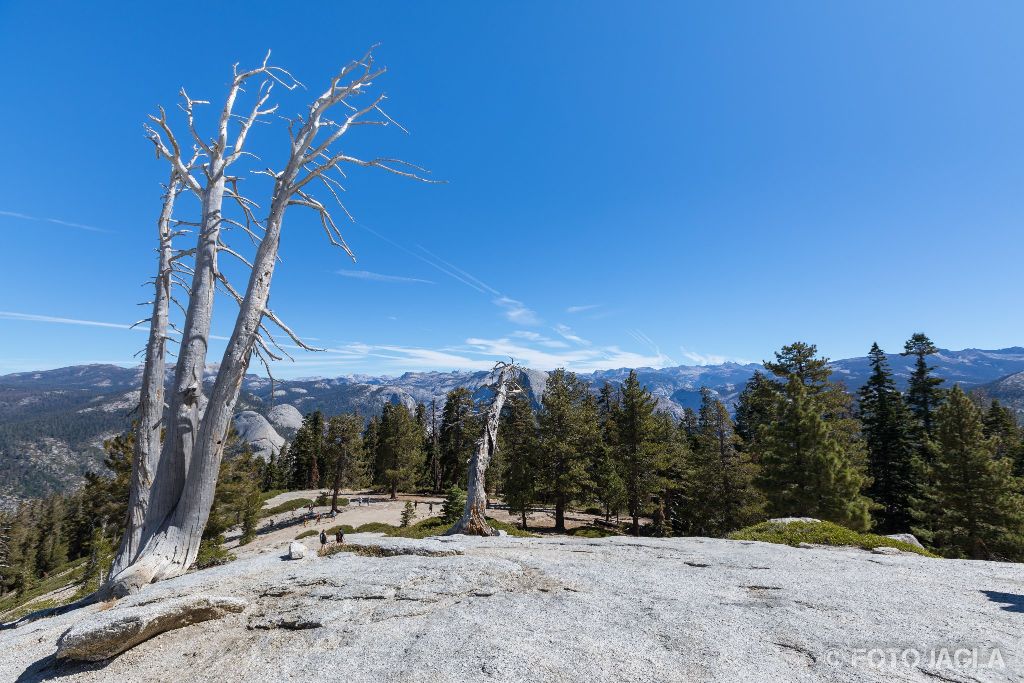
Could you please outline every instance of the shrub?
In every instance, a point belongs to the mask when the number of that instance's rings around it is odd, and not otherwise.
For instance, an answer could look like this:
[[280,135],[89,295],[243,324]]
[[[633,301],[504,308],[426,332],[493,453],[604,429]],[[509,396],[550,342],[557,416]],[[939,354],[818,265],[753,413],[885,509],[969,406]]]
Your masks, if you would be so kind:
[[401,516],[400,527],[404,528],[409,526],[414,519],[416,514],[413,503],[410,501],[406,501]]
[[260,511],[260,518],[264,518],[270,516],[289,512],[303,508],[308,507],[313,501],[307,498],[299,498],[283,502],[276,506],[270,508],[264,509]]
[[600,508],[591,506],[593,507],[588,507],[584,510],[585,514],[600,516],[604,515],[604,511]]
[[441,519],[449,525],[453,524],[460,519],[464,510],[466,502],[466,493],[459,488],[453,485],[447,492],[446,497],[442,504],[441,513]]
[[350,534],[355,533],[355,528],[350,525],[346,524],[342,524],[329,527],[326,531],[326,533],[333,538],[334,535],[340,530],[342,530],[344,534]]
[[797,522],[781,523],[768,521],[728,534],[729,539],[759,541],[795,546],[804,543],[833,546],[851,546],[869,550],[878,547],[891,547],[929,557],[936,557],[932,553],[905,542],[878,535],[857,532],[830,522]]
[[359,526],[353,531],[357,533],[381,533],[390,534],[398,527],[382,522],[370,522]]
[[299,534],[295,537],[295,540],[299,540],[313,536],[318,535],[318,531],[313,529],[309,529],[311,530],[304,531]]
[[570,535],[587,538],[601,538],[611,536],[623,535],[622,533],[614,530],[591,526],[584,526],[568,531],[569,536]]
[[340,497],[337,500],[337,506],[340,507],[344,507],[349,505],[349,499],[342,497],[338,496]]

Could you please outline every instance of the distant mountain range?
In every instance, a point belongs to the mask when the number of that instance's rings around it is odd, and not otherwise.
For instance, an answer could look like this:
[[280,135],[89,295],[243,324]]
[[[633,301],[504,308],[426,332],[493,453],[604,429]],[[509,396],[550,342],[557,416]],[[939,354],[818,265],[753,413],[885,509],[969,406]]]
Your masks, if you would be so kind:
[[[18,500],[75,487],[87,471],[102,468],[102,442],[128,427],[137,400],[141,369],[107,365],[88,365],[0,376],[0,506],[9,506]],[[410,407],[435,400],[439,411],[449,390],[466,386],[479,399],[489,395],[488,372],[409,372],[398,377],[356,376],[329,378],[317,377],[275,382],[251,374],[245,378],[235,426],[256,451],[267,455],[293,434],[300,414],[319,409],[330,415],[355,410],[366,416],[379,412],[386,403],[402,403]],[[944,350],[929,359],[949,385],[957,383],[1003,401],[1024,414],[1024,347],[995,350]],[[641,380],[657,399],[659,407],[678,417],[685,407],[698,406],[701,387],[707,386],[731,406],[748,379],[762,365],[726,363],[718,365],[636,369]],[[863,384],[870,371],[867,357],[833,360],[834,378],[853,392]],[[596,389],[606,381],[618,385],[630,372],[624,368],[579,375]],[[538,404],[547,380],[547,372],[528,369],[524,387]],[[891,354],[889,359],[899,384],[905,387],[914,359]],[[298,412],[280,407],[293,406]]]

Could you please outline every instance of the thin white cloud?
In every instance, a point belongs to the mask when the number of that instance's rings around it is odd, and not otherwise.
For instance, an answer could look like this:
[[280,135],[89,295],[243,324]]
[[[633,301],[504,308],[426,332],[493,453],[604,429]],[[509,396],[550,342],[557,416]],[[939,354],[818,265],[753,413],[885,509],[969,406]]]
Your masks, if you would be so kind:
[[551,338],[533,331],[521,330],[511,332],[511,336],[528,340],[537,344],[550,348],[568,348],[568,344],[562,341]]
[[89,326],[122,329],[131,329],[131,325],[122,323],[116,323],[59,317],[44,315],[23,313],[4,311],[0,311],[0,319],[63,324]]
[[430,284],[437,284],[430,280],[419,278],[384,274],[361,270],[339,270],[335,272],[341,276],[351,278],[382,282],[405,283]]
[[747,365],[750,361],[718,354],[706,354],[690,350],[685,347],[679,347],[683,357],[697,365],[719,365],[728,362],[734,362]]
[[662,353],[659,346],[649,337],[639,329],[632,330],[626,330],[635,340],[651,349],[659,358],[662,358],[668,362],[663,364],[675,365],[676,363],[672,358]]
[[45,222],[68,227],[99,233],[109,233],[110,231],[98,227],[54,218],[42,217],[38,217],[12,211],[0,210],[0,216],[4,216],[9,217],[38,222]]
[[493,303],[503,309],[506,319],[516,324],[527,325],[539,325],[541,321],[535,312],[527,307],[520,301],[504,296],[502,296],[493,300]]
[[553,327],[554,331],[567,340],[580,345],[587,346],[591,344],[591,342],[577,335],[568,325],[562,324],[558,324]]
[[574,314],[588,311],[596,309],[601,307],[601,304],[591,304],[589,305],[578,305],[570,306],[566,308],[566,312],[570,314]]

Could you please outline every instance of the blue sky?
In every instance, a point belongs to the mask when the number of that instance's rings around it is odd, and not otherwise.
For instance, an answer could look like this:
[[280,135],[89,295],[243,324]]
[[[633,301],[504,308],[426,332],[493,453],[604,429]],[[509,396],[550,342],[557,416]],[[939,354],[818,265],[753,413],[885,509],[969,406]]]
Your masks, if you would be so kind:
[[[331,350],[274,368],[279,377],[484,367],[509,354],[536,367],[572,369],[756,360],[796,338],[816,343],[830,357],[862,356],[874,340],[894,352],[913,331],[925,330],[940,346],[993,348],[1024,344],[1024,324],[1019,313],[1024,192],[1024,6],[1017,3],[737,3],[603,2],[322,3],[305,15],[280,3],[137,3],[110,10],[92,3],[0,3],[0,60],[6,64],[0,126],[0,373],[94,362],[130,363],[145,334],[124,329],[142,314],[154,258],[154,226],[165,169],[142,134],[142,122],[160,103],[172,110],[182,85],[194,97],[220,101],[233,63],[256,64],[267,49],[310,90],[280,95],[281,113],[296,114],[339,66],[376,42],[390,114],[410,130],[360,130],[353,148],[419,162],[448,184],[426,186],[371,171],[351,174],[346,200],[358,223],[342,226],[359,262],[327,246],[314,215],[289,213],[271,304],[293,328]],[[255,149],[272,158],[287,142],[283,124],[256,130]],[[219,300],[214,333],[229,333],[234,304]],[[252,179],[254,198],[267,189]]]

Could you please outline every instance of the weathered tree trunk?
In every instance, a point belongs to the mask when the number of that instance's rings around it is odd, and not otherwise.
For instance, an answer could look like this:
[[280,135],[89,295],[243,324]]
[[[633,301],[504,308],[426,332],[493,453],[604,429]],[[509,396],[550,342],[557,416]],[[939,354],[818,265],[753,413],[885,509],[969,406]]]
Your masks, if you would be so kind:
[[555,523],[554,530],[562,532],[566,531],[564,514],[565,508],[565,503],[560,499],[555,502]]
[[[267,308],[286,208],[295,204],[316,210],[331,242],[350,253],[326,207],[311,195],[307,185],[316,179],[323,182],[337,199],[329,172],[341,163],[380,168],[391,173],[423,181],[417,174],[395,166],[415,167],[393,159],[364,160],[330,150],[330,146],[356,123],[387,125],[392,121],[380,108],[383,95],[362,109],[351,107],[346,99],[361,95],[384,70],[375,68],[370,54],[345,66],[324,93],[311,104],[307,115],[289,126],[290,153],[282,171],[258,171],[274,178],[274,188],[262,237],[251,264],[219,241],[223,222],[235,224],[256,238],[250,229],[221,215],[225,195],[236,199],[250,222],[252,202],[237,194],[233,180],[228,194],[226,169],[241,156],[248,131],[259,116],[272,113],[276,108],[260,109],[269,98],[270,88],[259,87],[260,98],[246,119],[232,114],[232,107],[246,80],[257,75],[294,89],[298,84],[280,68],[263,65],[255,70],[236,74],[220,117],[217,139],[208,143],[199,138],[192,123],[192,101],[184,94],[191,133],[208,160],[203,166],[206,183],[202,186],[183,168],[177,143],[161,109],[161,118],[150,117],[160,125],[171,146],[165,145],[160,133],[150,130],[159,155],[170,160],[188,186],[202,198],[201,228],[195,251],[195,265],[169,414],[171,418],[155,476],[140,541],[141,548],[130,562],[110,578],[103,594],[116,597],[139,591],[146,584],[182,574],[194,563],[211,508],[228,428],[253,352],[278,360],[263,337],[265,317],[278,326],[301,348],[311,350]],[[203,384],[215,287],[220,282],[240,307],[207,403],[203,403]],[[244,295],[237,293],[217,267],[217,251],[226,251],[249,264],[250,274]],[[350,108],[340,122],[324,118],[331,108],[343,103]],[[239,133],[232,142],[228,138],[228,125],[241,118]],[[356,121],[373,110],[382,114],[384,121]]]
[[496,448],[500,416],[510,388],[518,369],[514,364],[500,364],[494,399],[487,413],[483,436],[478,440],[476,450],[470,460],[468,474],[467,498],[462,518],[445,534],[459,534],[489,536],[498,535],[487,523],[486,518],[487,498],[485,476],[486,471]]
[[161,451],[161,429],[163,413],[166,359],[172,279],[172,232],[171,225],[174,203],[181,183],[176,171],[172,171],[158,222],[158,267],[154,282],[154,293],[145,361],[140,391],[139,412],[135,438],[128,512],[127,529],[110,572],[114,575],[134,560],[141,546],[142,529],[149,505],[151,487]]
[[525,532],[527,529],[527,514],[525,510],[525,509],[521,511],[522,527],[522,528]]

